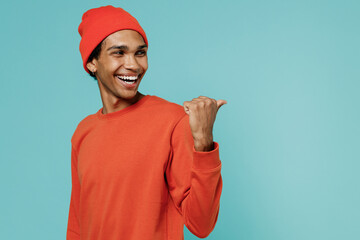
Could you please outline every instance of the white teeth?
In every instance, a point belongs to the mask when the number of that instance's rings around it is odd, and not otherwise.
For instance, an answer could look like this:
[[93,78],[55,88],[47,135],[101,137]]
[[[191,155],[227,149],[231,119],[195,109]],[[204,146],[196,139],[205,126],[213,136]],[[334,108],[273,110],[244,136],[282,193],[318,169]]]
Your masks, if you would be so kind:
[[136,76],[116,76],[120,79],[125,80],[129,80],[133,81],[137,80],[138,77]]

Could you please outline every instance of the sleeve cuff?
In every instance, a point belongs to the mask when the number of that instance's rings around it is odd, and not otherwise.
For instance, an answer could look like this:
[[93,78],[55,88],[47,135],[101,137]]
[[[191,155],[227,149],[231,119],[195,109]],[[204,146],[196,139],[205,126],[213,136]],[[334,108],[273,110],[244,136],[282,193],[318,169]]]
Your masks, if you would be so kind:
[[219,145],[218,143],[214,141],[214,149],[210,151],[196,151],[193,145],[192,151],[193,149],[193,168],[196,169],[212,169],[217,167],[221,165],[221,163],[219,153]]

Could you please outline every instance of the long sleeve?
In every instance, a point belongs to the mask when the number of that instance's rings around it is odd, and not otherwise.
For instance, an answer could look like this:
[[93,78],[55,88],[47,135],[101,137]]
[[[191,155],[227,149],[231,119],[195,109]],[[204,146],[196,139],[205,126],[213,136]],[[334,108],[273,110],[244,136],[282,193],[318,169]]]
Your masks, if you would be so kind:
[[71,166],[72,186],[70,204],[69,209],[68,222],[66,238],[68,240],[79,240],[80,238],[79,214],[80,191],[80,185],[78,176],[77,165],[77,155],[75,150],[73,146],[72,145],[71,156]]
[[171,150],[170,159],[166,171],[166,178],[168,183],[170,194],[177,209],[183,217],[184,223],[191,232],[198,237],[205,238],[211,233],[215,226],[218,217],[221,191],[222,191],[221,162],[219,156],[219,144],[214,141],[214,150],[207,152],[197,152],[194,147],[194,143],[191,132],[188,115],[184,115],[174,128],[171,138]]

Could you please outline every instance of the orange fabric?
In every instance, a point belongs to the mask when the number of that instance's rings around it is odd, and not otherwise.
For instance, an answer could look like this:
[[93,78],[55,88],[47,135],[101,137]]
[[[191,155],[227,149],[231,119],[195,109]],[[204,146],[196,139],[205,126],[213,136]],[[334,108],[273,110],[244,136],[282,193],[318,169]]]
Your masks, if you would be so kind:
[[218,217],[220,197],[222,189],[221,164],[219,157],[219,144],[214,141],[214,150],[207,152],[199,152],[195,151],[189,123],[189,118],[182,106],[152,95],[147,95],[136,103],[124,109],[112,113],[102,114],[102,108],[94,114],[88,116],[79,123],[71,139],[72,148],[71,157],[72,187],[66,240],[182,240],[184,223],[193,234],[199,237],[205,237],[213,230]]

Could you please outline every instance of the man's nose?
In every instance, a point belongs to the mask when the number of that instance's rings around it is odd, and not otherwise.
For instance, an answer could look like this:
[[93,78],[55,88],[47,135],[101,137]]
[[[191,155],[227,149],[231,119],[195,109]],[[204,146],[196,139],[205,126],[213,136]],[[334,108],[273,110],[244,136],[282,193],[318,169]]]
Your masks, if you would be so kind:
[[133,71],[138,71],[138,70],[140,66],[138,63],[136,57],[132,55],[127,55],[129,56],[126,56],[124,64],[124,67],[128,69],[135,70]]

